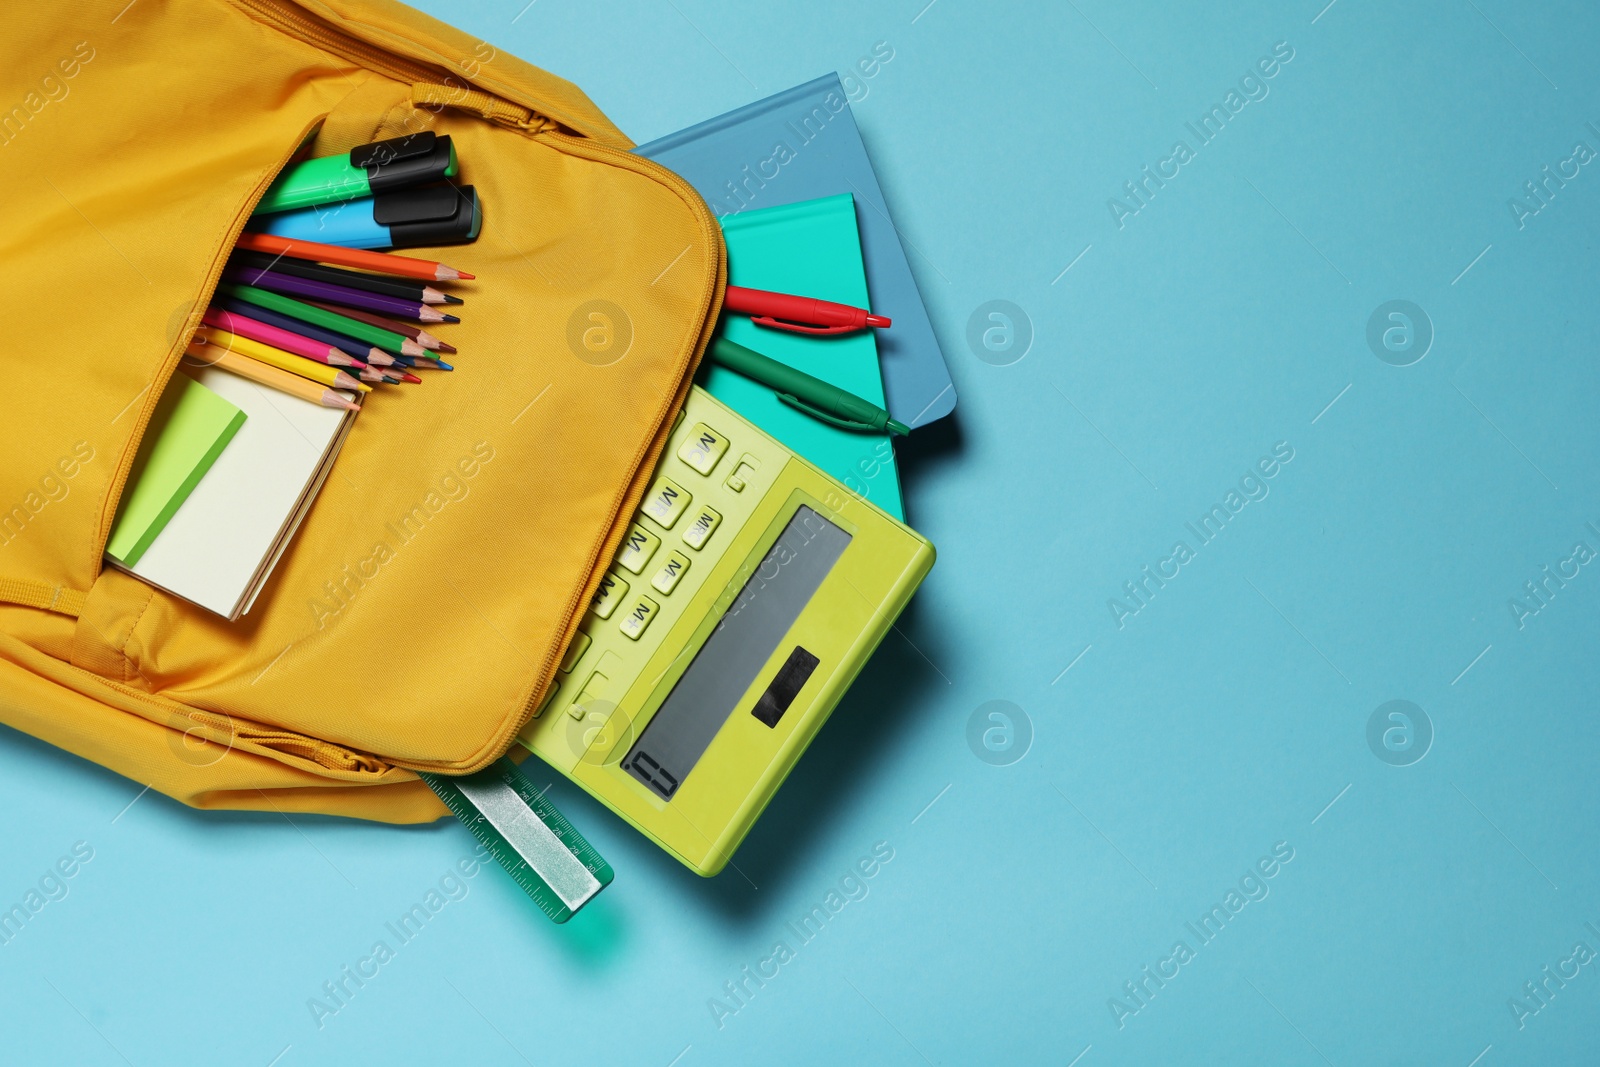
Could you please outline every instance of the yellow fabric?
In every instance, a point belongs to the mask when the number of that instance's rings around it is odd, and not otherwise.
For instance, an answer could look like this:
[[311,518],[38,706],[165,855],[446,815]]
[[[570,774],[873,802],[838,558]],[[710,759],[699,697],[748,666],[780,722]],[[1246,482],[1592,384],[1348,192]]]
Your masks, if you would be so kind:
[[[44,330],[30,354],[9,361],[0,404],[0,719],[196,806],[324,812],[403,822],[437,818],[444,809],[409,770],[472,771],[503,753],[538,702],[645,485],[715,319],[726,271],[720,232],[702,200],[678,177],[625,151],[630,142],[573,86],[401,5],[377,0],[109,0],[64,8],[24,5],[7,18],[12,58],[0,78],[0,263]],[[308,134],[318,155],[415,128],[450,134],[486,209],[482,236],[474,244],[418,252],[478,275],[450,339],[461,349],[455,373],[371,397],[307,520],[251,611],[233,624],[101,564],[103,546],[138,439],[253,202]],[[617,346],[600,356],[580,343],[597,300]]]

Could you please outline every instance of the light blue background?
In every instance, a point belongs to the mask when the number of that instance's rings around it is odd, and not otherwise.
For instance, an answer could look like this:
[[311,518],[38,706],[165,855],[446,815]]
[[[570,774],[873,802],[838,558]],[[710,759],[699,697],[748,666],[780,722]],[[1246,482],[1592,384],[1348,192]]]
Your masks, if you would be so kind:
[[[567,928],[552,927],[495,868],[483,872],[319,1031],[305,1003],[472,848],[458,825],[400,829],[329,819],[198,813],[14,732],[0,738],[0,802],[8,815],[0,900],[17,898],[78,839],[95,857],[0,954],[5,1061],[97,1064],[418,1062],[503,1064],[1000,1063],[1548,1064],[1600,1058],[1600,966],[1591,963],[1520,1029],[1506,1001],[1600,925],[1595,667],[1600,568],[1588,566],[1519,631],[1507,602],[1598,526],[1595,252],[1600,171],[1590,164],[1519,231],[1506,202],[1580,140],[1600,150],[1600,15],[1587,6],[1476,0],[1210,5],[782,2],[433,3],[424,6],[498,46],[575,80],[635,139],[644,141],[863,58],[882,40],[895,50],[855,106],[962,397],[954,422],[903,451],[908,511],[941,555],[920,595],[724,875],[703,882],[559,780],[556,801],[619,871],[613,887]],[[1106,202],[1170,145],[1280,40],[1295,50],[1269,87],[1119,230]],[[1106,605],[1281,440],[1294,461],[1121,630]],[[1120,1030],[1107,1001],[1154,963],[1278,841],[1295,858]],[[895,857],[720,1030],[707,1003],[769,948],[880,840]],[[1368,315],[1391,298],[1417,302],[1437,332],[1426,358],[1402,369],[1379,361],[1364,340]],[[1366,720],[1391,698],[1417,702],[1437,731],[1425,759],[1396,768],[1368,750]],[[965,741],[968,716],[988,700],[1014,701],[1032,721],[1032,750],[1010,767],[982,763]],[[968,317],[992,298],[1022,306],[1036,335],[1019,363],[993,367],[967,348]]]

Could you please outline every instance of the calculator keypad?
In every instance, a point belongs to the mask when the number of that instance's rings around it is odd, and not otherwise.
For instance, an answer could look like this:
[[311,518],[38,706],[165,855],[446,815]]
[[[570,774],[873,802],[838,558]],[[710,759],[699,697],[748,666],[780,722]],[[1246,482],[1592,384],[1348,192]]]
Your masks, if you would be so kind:
[[663,476],[659,478],[647,494],[641,509],[643,513],[658,523],[665,529],[671,529],[683,512],[691,502],[692,498],[688,491],[669,478]]
[[701,505],[693,521],[685,530],[683,536],[686,544],[697,552],[703,548],[721,521],[722,515],[708,506]]
[[659,612],[659,603],[646,596],[640,596],[622,618],[619,629],[632,640],[638,640]]
[[729,440],[703,423],[697,423],[691,428],[689,438],[677,451],[677,457],[700,474],[709,476],[729,446]]
[[652,580],[652,587],[664,595],[671,593],[690,566],[690,559],[679,552],[673,550]]
[[[622,669],[615,652],[605,651],[597,658],[590,648],[607,646],[605,626],[613,626],[630,642],[640,642],[658,618],[684,596],[680,591],[697,553],[704,553],[723,520],[723,513],[707,503],[707,497],[735,507],[735,515],[743,515],[755,501],[736,501],[728,492],[743,492],[761,464],[757,457],[734,450],[738,462],[722,463],[734,442],[706,422],[694,422],[675,449],[663,457],[663,462],[614,558],[615,568],[604,575],[591,605],[590,618],[574,637],[560,664],[561,675],[585,680],[578,690],[569,682],[561,685],[562,698],[548,697],[538,713],[562,704],[577,719],[606,714],[608,687],[628,688],[629,680],[608,677]],[[629,577],[650,575],[647,592],[631,591]],[[696,570],[711,567],[715,558],[700,561]],[[683,430],[681,417],[674,434]]]
[[621,600],[628,590],[628,583],[619,577],[608,573],[602,577],[601,583],[592,603],[594,614],[601,619],[607,619],[613,614]]
[[640,574],[648,563],[661,543],[661,539],[636,522],[625,537],[616,557],[616,563],[635,574]]
[[591,639],[588,634],[580,630],[575,635],[564,655],[558,670],[563,673],[570,673],[591,643]]

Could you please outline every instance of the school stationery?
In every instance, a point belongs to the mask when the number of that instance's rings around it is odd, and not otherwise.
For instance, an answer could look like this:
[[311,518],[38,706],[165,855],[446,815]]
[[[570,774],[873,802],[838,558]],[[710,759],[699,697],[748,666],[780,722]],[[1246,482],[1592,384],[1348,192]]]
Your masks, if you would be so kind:
[[891,418],[885,410],[827,382],[781,363],[723,337],[715,338],[707,354],[712,360],[772,389],[780,400],[817,419],[847,430],[871,432],[887,430],[897,435],[909,434],[909,428]]
[[260,215],[354,199],[441,180],[457,175],[457,160],[451,138],[427,130],[412,134],[362,145],[345,154],[310,159],[286,168],[264,194],[253,214]]
[[258,320],[215,307],[208,307],[201,318],[204,324],[239,336],[251,338],[276,348],[337,367],[365,367],[365,362],[342,352],[333,346],[318,342],[299,334],[272,326]]
[[419,771],[419,775],[552,921],[562,924],[613,880],[613,869],[529,781],[509,758],[502,758],[490,767],[472,775],[453,777]]
[[334,283],[426,304],[463,304],[463,299],[418,281],[383,276],[316,263],[286,255],[270,255],[258,252],[236,251],[229,261],[230,266],[241,266],[272,270],[308,279]]
[[153,413],[129,473],[105,551],[108,556],[126,566],[134,566],[200,482],[246,420],[243,410],[199,383],[177,374],[166,388]]
[[252,286],[224,282],[218,286],[217,292],[225,297],[236,299],[370,344],[391,353],[407,355],[422,355],[421,346],[393,331],[363,323],[338,313],[326,311],[289,297]]
[[293,240],[305,240],[359,249],[407,248],[464,242],[476,238],[483,220],[475,187],[450,185],[398,191],[324,206],[253,217],[249,224],[252,231]]
[[422,303],[370,292],[339,284],[302,278],[276,271],[247,267],[231,267],[223,276],[227,279],[312,301],[323,301],[384,314],[396,315],[426,322],[455,322],[459,320]]
[[233,314],[243,316],[336,348],[355,359],[374,366],[383,366],[394,357],[373,346],[332,330],[326,330],[289,315],[281,314],[259,305],[232,298],[219,291],[216,295],[214,305]]
[[353,399],[358,393],[336,390],[241,354],[199,341],[192,341],[185,349],[186,366],[216,366],[264,386],[325,407],[351,411],[360,410]]
[[306,240],[284,238],[269,234],[247,231],[241,233],[235,245],[237,249],[374,271],[382,274],[434,281],[472,280],[475,276],[434,261],[381,253]]
[[347,316],[368,324],[396,332],[415,341],[426,350],[433,351],[443,351],[453,353],[457,350],[421,328],[378,315],[356,309],[312,299],[305,301],[318,308]]
[[238,618],[264,582],[281,550],[308,510],[354,420],[354,413],[325,407],[275,389],[266,389],[217,365],[196,367],[184,362],[178,369],[241,408],[249,417],[203,479],[134,566],[125,568],[136,577],[230,619]]
[[819,335],[848,333],[869,327],[886,328],[892,325],[891,319],[856,307],[813,298],[746,288],[730,285],[726,288],[723,309],[725,313],[748,316],[756,324],[770,328]]
[[932,565],[935,551],[925,539],[871,505],[703,390],[694,388],[619,549],[558,669],[557,683],[518,740],[692,869],[708,877],[722,869]]
[[430,353],[430,357],[395,357],[396,363],[411,369],[424,369],[450,371],[455,370],[454,366],[435,357]]
[[[728,253],[728,274],[734,284],[774,291],[803,293],[860,307],[868,302],[853,202],[848,194],[779,207],[748,211],[721,219]],[[833,426],[783,400],[769,387],[713,362],[707,360],[699,380],[709,391],[785,445],[895,517],[904,517],[892,445],[887,432],[870,433]],[[719,327],[721,335],[789,367],[801,370],[876,406],[887,407],[877,353],[880,334],[868,330],[826,338],[766,329],[744,317],[724,317]]]
[[[753,210],[844,193],[854,193],[871,303],[864,294],[857,303],[894,320],[894,328],[877,339],[888,409],[896,420],[915,428],[944,417],[956,406],[955,390],[902,244],[837,74],[830,74],[636,148],[637,153],[665,164],[693,184],[720,219],[727,220]],[[814,294],[811,289],[768,286],[786,292]],[[924,270],[938,274],[936,266],[924,260]]]
[[370,391],[370,386],[363,385],[343,369],[320,363],[253,340],[210,327],[203,327],[195,333],[195,342],[206,345],[208,350],[231,351],[331,388],[366,392]]

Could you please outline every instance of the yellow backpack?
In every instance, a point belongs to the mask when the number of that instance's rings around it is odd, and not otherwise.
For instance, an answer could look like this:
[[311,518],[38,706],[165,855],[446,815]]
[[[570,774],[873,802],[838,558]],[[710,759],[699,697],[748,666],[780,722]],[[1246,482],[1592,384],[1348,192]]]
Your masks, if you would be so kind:
[[[577,88],[428,17],[388,0],[105,0],[63,9],[35,5],[8,13],[9,59],[0,81],[0,260],[22,338],[9,344],[0,396],[0,720],[198,807],[322,812],[399,822],[434,820],[445,810],[412,770],[475,771],[502,755],[538,704],[642,493],[717,317],[726,275],[721,231],[700,197],[676,175],[626,151],[632,145]],[[472,273],[456,374],[375,398],[360,416],[315,505],[251,611],[234,624],[101,564],[110,524],[146,422],[257,198],[309,134],[319,156],[422,128],[451,135],[486,208],[482,237],[434,256]]]

